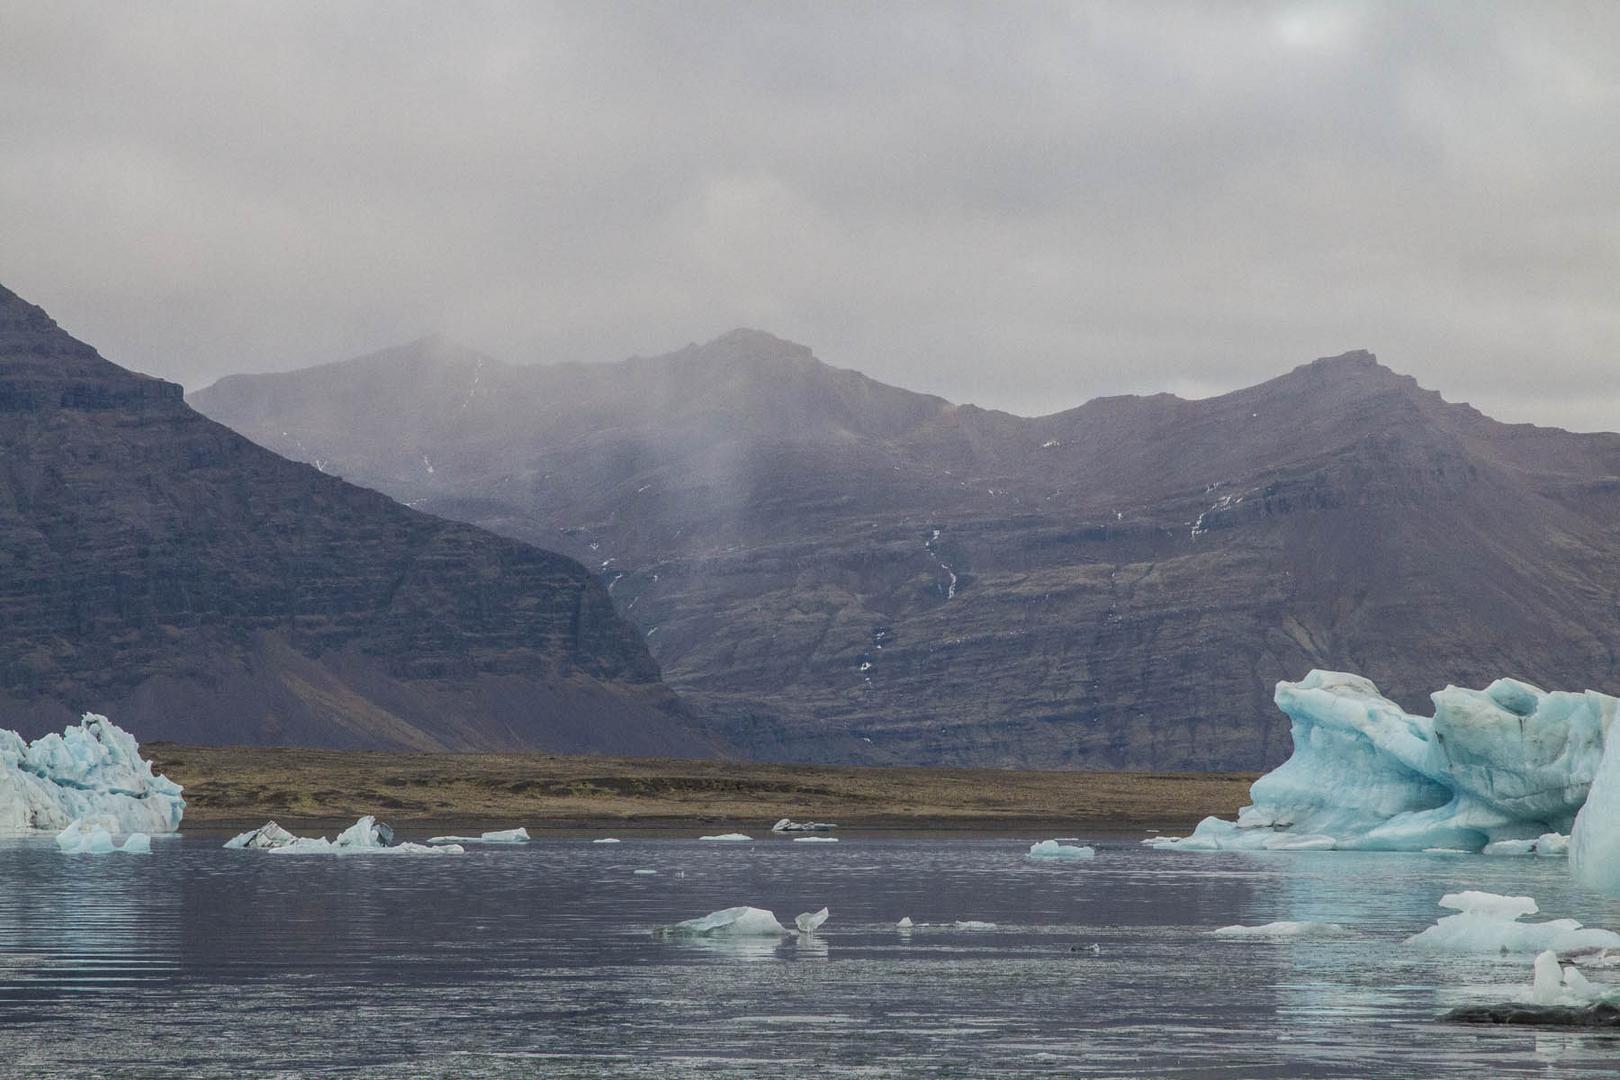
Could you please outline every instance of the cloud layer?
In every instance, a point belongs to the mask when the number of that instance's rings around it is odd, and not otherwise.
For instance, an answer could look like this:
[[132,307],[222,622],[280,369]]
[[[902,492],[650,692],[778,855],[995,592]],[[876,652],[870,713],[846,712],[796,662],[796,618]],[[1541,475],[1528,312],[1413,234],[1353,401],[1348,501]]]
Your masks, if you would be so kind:
[[1588,429],[1620,426],[1620,6],[1593,4],[1003,4],[205,3],[0,3],[0,278],[118,361],[198,387],[222,374],[336,360],[439,330],[512,361],[593,360],[656,353],[748,324],[812,345],[824,360],[912,388],[1028,414],[1057,410],[1098,394],[1166,389],[1197,396],[1257,381],[1310,358],[1363,346],[1430,386],[1506,418]]

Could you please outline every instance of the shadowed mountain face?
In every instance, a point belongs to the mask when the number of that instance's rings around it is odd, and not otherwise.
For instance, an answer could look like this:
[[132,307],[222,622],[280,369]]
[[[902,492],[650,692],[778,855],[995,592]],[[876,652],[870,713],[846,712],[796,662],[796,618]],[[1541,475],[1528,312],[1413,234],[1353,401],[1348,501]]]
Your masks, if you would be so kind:
[[274,455],[189,408],[178,385],[122,370],[62,331],[44,312],[0,287],[0,669],[0,723],[32,733],[58,727],[81,710],[103,711],[143,739],[361,747],[706,753],[711,745],[691,730],[687,711],[663,684],[638,632],[619,619],[600,580],[570,558],[404,508],[383,496]]
[[701,347],[612,365],[511,367],[437,340],[292,374],[230,377],[193,397],[199,408],[265,445],[434,512],[574,553],[598,570],[619,608],[640,627],[671,684],[695,701],[726,740],[764,758],[1152,768],[1259,768],[1287,756],[1287,726],[1269,700],[1274,683],[1319,666],[1361,671],[1410,709],[1448,681],[1477,686],[1505,674],[1556,687],[1617,689],[1620,634],[1620,437],[1501,424],[1418,386],[1361,351],[1314,362],[1259,386],[1199,402],[1164,395],[1099,399],[1067,412],[1029,420],[911,393],[818,362],[804,347],[740,330]]

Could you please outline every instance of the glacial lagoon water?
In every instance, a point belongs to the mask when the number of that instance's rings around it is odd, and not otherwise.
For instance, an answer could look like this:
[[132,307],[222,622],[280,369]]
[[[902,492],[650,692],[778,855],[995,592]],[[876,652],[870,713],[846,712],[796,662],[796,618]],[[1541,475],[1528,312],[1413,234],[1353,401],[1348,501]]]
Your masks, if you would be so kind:
[[[286,857],[221,849],[218,834],[156,839],[151,856],[63,857],[50,840],[0,840],[0,1076],[27,1076],[683,1077],[1404,1077],[1607,1074],[1620,1065],[1620,1038],[1582,1032],[1441,1026],[1433,1018],[1453,1005],[1503,997],[1488,987],[1528,982],[1531,957],[1442,957],[1402,947],[1401,939],[1435,921],[1441,893],[1467,888],[1536,896],[1545,914],[1620,929],[1620,905],[1574,885],[1562,860],[1324,852],[1187,854],[1144,850],[1131,836],[1088,834],[1095,861],[1041,865],[1022,858],[1032,837],[843,837],[837,845],[627,838],[614,846],[561,838],[442,857]],[[781,920],[828,905],[832,918],[815,937],[743,942],[655,940],[651,928],[744,902],[773,909]],[[1355,931],[1344,938],[1274,942],[1210,938],[1216,926],[1279,920],[1340,922]],[[957,929],[958,919],[995,923],[995,929]],[[907,914],[919,925],[903,934],[893,924]]]

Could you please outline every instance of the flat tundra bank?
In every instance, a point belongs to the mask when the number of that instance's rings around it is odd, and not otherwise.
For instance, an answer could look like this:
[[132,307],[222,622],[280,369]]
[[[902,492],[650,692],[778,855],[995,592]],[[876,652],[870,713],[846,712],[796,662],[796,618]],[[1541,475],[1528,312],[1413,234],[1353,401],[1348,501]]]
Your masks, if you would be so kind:
[[204,747],[155,742],[143,748],[158,770],[184,786],[186,825],[223,828],[261,824],[270,817],[284,824],[352,821],[362,813],[380,814],[399,826],[418,822],[513,823],[553,829],[672,829],[730,823],[761,831],[781,817],[835,822],[846,827],[884,829],[998,829],[1052,823],[1128,828],[1187,827],[1208,814],[1230,816],[1246,802],[1255,773],[1123,773],[941,768],[878,768],[564,756],[540,753],[474,754],[340,751],[296,748]]

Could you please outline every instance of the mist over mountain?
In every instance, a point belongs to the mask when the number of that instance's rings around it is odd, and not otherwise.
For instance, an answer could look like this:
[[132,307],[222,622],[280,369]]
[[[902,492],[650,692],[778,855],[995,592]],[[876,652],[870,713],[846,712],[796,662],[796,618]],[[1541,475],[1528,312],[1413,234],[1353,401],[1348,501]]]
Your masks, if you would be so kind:
[[1161,395],[1102,398],[1053,415],[1027,419],[902,390],[820,362],[807,348],[747,329],[663,356],[603,365],[510,366],[437,338],[290,374],[229,377],[191,397],[196,407],[266,447],[424,509],[585,559],[715,736],[760,758],[1150,768],[1261,767],[1287,756],[1287,726],[1269,701],[1273,684],[1317,666],[1363,672],[1410,709],[1448,681],[1475,686],[1507,673],[1553,687],[1615,689],[1620,618],[1620,436],[1505,424],[1423,388],[1360,351],[1313,362],[1256,386],[1203,401]]
[[702,755],[713,751],[659,675],[638,633],[619,619],[597,577],[567,557],[401,507],[390,499],[268,452],[186,406],[179,385],[123,370],[60,329],[43,311],[0,287],[0,657],[0,701],[10,726],[29,734],[60,727],[81,710],[104,712],[145,740],[394,748],[603,750]]

